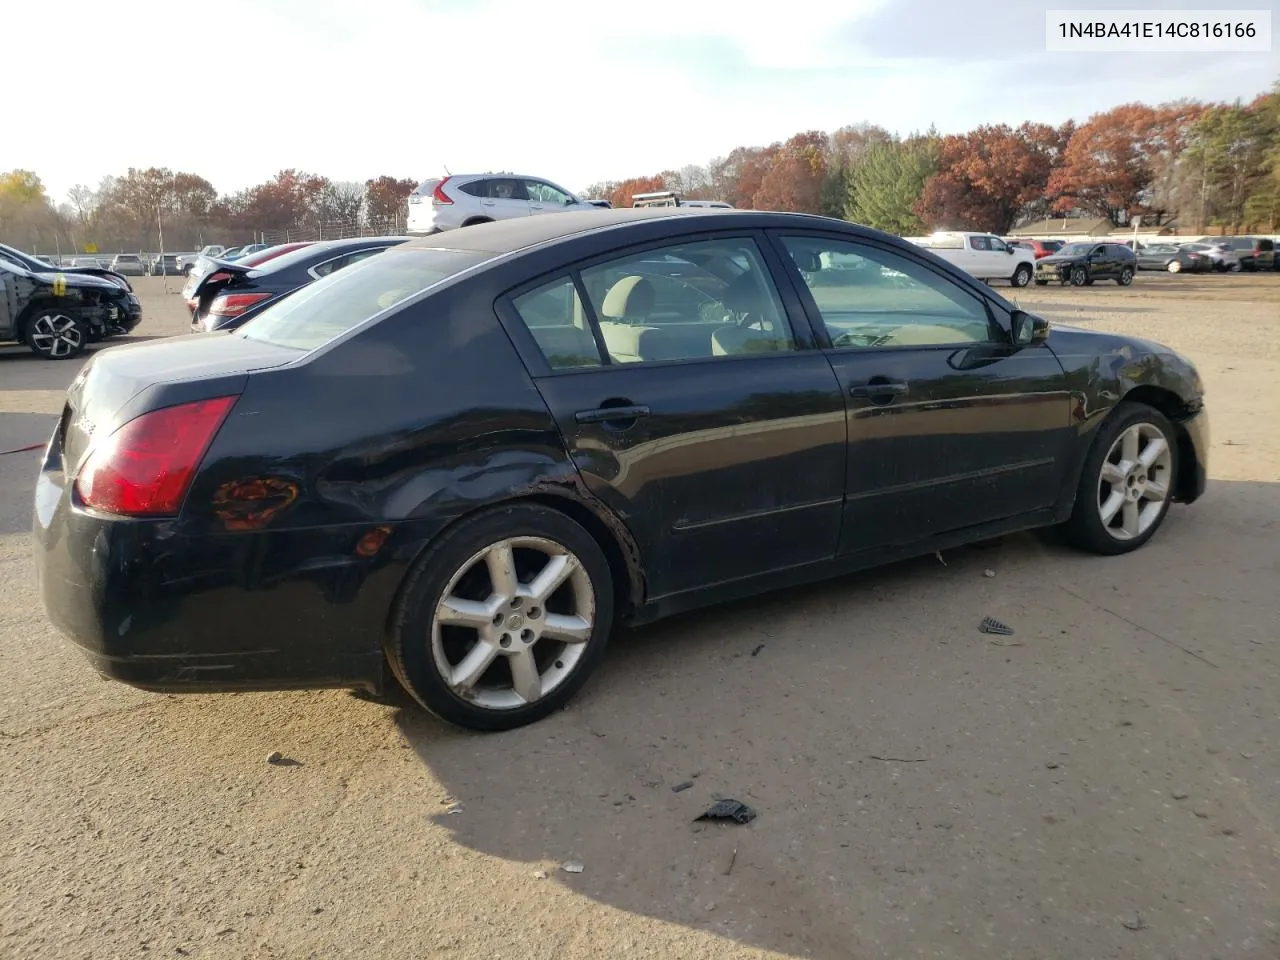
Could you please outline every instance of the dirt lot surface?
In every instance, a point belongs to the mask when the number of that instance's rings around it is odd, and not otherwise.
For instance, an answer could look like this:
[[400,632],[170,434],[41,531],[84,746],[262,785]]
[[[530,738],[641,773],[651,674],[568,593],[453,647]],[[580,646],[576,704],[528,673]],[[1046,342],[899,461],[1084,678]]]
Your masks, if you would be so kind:
[[[145,694],[98,678],[45,621],[34,587],[27,535],[35,453],[0,455],[0,950],[3,958],[207,957],[556,958],[784,956],[802,958],[1272,958],[1280,956],[1280,361],[1280,276],[1141,277],[1132,288],[1025,289],[1017,299],[1053,319],[1156,337],[1196,360],[1207,383],[1213,434],[1210,493],[1193,507],[1176,507],[1156,540],[1134,555],[1103,561],[1021,535],[962,551],[692,615],[619,637],[604,665],[568,711],[512,734],[476,737],[441,727],[400,698],[378,705],[340,691],[176,697]],[[38,361],[19,348],[0,348],[0,452],[46,439],[78,364]],[[143,278],[146,336],[184,331],[179,297]],[[748,826],[695,825],[692,818],[718,794],[740,798],[760,811]],[[975,627],[988,614],[1017,628],[1002,646]],[[281,751],[294,765],[267,765],[269,751]]]

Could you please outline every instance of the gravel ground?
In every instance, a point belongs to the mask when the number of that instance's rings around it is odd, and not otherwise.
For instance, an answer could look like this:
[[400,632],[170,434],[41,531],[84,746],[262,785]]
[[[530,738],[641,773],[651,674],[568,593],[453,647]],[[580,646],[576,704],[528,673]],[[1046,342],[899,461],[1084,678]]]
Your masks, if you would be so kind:
[[[532,728],[485,738],[442,728],[400,698],[375,704],[340,691],[176,697],[147,694],[98,679],[45,622],[34,588],[27,535],[35,455],[0,454],[0,765],[0,956],[7,958],[205,957],[550,958],[602,957],[993,958],[1065,957],[1272,958],[1280,957],[1280,630],[1280,431],[1280,276],[1143,277],[1131,287],[1017,290],[1018,300],[1053,319],[1158,338],[1196,360],[1207,383],[1213,428],[1210,493],[1197,505],[1175,508],[1158,538],[1135,555],[1102,561],[1020,535],[945,555],[687,616],[619,637],[606,662],[570,709]],[[0,452],[46,439],[77,364],[39,361],[19,348],[0,348]],[[142,278],[145,336],[185,330],[176,283]],[[736,796],[760,811],[749,826],[694,825],[692,818],[717,795]],[[1015,626],[1017,636],[1000,642],[975,630],[988,613]],[[295,763],[268,766],[271,750]]]

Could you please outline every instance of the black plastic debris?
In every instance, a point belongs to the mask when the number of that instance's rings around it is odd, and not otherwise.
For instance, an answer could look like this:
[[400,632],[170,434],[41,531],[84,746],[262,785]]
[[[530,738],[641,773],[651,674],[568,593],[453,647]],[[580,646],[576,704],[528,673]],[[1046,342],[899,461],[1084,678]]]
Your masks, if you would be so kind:
[[988,616],[981,621],[979,629],[984,633],[1002,636],[1010,636],[1014,635],[1014,631],[1011,627],[996,619]]
[[678,793],[690,789],[694,786],[694,782],[691,780],[672,786],[672,791]]
[[716,802],[703,813],[694,820],[696,821],[710,820],[717,821],[731,821],[741,824],[746,824],[755,819],[757,815],[755,811],[747,805],[732,799],[725,799]]

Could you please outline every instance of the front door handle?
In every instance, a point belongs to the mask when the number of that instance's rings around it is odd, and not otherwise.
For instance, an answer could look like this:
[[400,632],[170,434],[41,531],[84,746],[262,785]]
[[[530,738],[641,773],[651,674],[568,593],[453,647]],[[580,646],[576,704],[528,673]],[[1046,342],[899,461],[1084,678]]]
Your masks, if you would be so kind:
[[868,398],[884,396],[899,396],[908,393],[908,384],[904,382],[889,381],[882,378],[874,378],[866,384],[851,386],[849,390],[850,397],[861,398]]
[[650,411],[649,407],[645,405],[628,405],[624,406],[608,406],[575,412],[575,420],[579,423],[592,423],[632,421],[638,418],[649,415]]

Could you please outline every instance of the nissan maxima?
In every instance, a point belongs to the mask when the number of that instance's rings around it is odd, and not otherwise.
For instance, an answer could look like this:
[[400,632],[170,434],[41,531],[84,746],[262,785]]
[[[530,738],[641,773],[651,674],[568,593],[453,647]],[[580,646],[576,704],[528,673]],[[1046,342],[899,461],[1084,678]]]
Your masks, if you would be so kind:
[[1192,503],[1206,489],[1207,423],[1201,379],[1190,361],[1156,342],[1050,324],[916,245],[858,225],[798,214],[665,208],[521,218],[415,239],[310,283],[236,330],[124,346],[94,355],[69,389],[63,414],[41,460],[33,524],[41,592],[49,617],[103,675],[156,692],[338,686],[379,691],[390,674],[426,708],[460,727],[496,731],[532,722],[563,706],[601,660],[615,622],[641,624],[670,614],[1029,528],[1057,527],[1082,549],[1109,556],[1141,548],[1164,523],[1172,502]]

